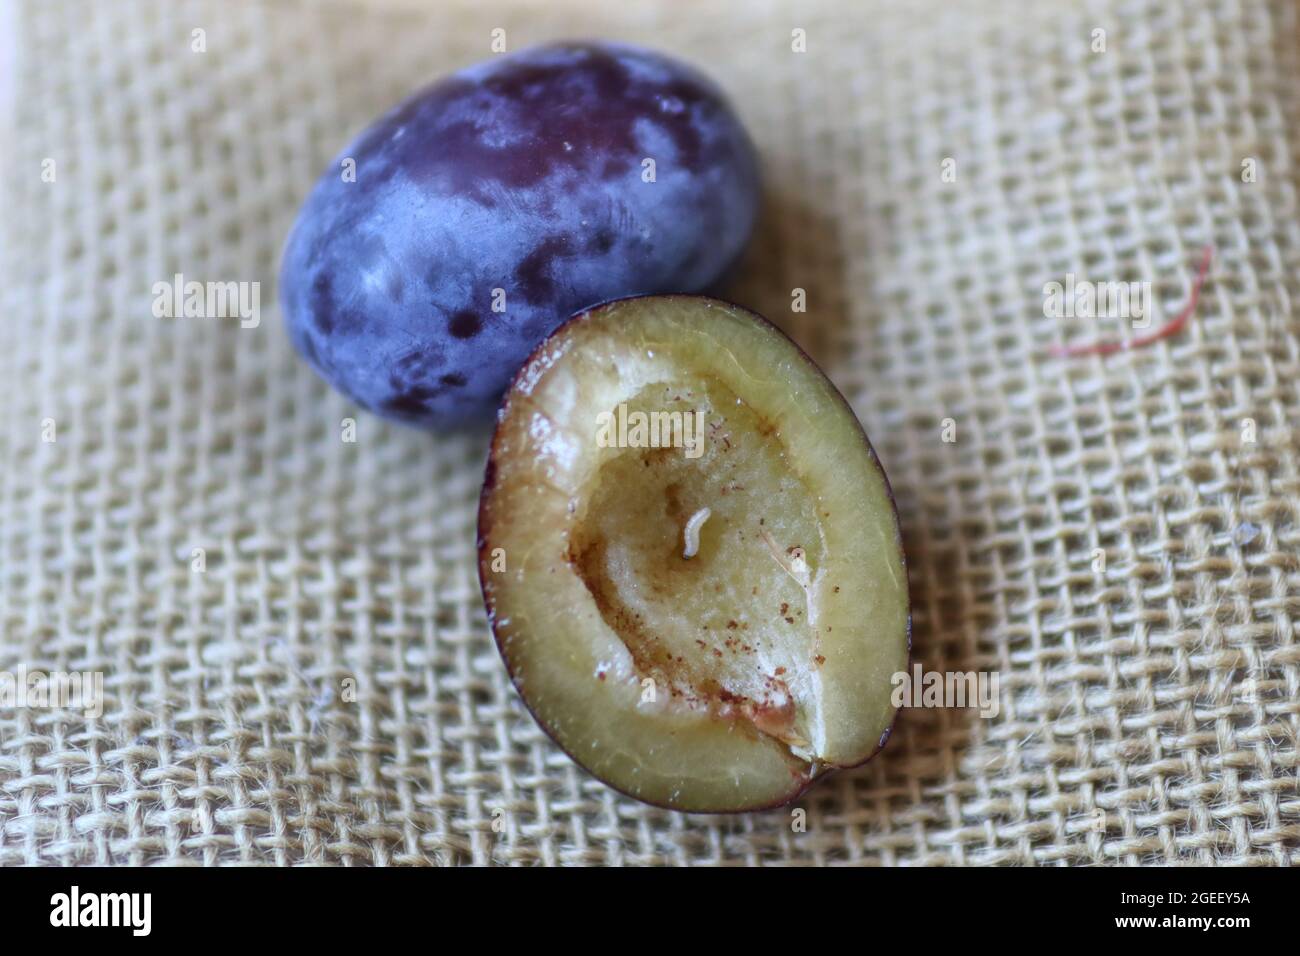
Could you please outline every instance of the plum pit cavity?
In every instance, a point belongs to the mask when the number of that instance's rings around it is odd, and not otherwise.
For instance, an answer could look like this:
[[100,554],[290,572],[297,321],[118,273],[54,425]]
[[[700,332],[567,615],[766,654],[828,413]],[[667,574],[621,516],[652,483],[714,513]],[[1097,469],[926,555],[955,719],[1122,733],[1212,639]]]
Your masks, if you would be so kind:
[[[815,572],[821,545],[819,519],[811,495],[790,466],[779,433],[719,382],[651,385],[628,403],[628,411],[692,412],[699,407],[706,425],[702,455],[692,460],[679,448],[612,448],[597,473],[573,529],[568,556],[606,623],[629,651],[638,681],[653,679],[661,706],[703,709],[718,718],[739,721],[788,745],[794,753],[805,757],[816,734],[819,689],[815,613],[806,587],[790,573],[791,553]],[[772,554],[776,542],[784,544],[785,559]]]

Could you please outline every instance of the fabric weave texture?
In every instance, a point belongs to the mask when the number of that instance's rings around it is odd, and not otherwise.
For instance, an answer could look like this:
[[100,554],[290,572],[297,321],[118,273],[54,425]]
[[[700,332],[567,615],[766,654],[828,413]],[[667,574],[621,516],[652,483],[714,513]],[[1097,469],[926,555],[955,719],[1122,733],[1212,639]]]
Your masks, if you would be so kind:
[[[105,710],[0,708],[0,864],[1288,864],[1300,862],[1300,444],[1300,30],[1289,0],[978,3],[506,3],[19,0],[8,9],[0,188],[0,383],[0,670],[102,671]],[[764,220],[730,297],[774,319],[818,359],[858,412],[891,478],[904,531],[913,603],[914,659],[928,671],[998,671],[1001,710],[906,709],[880,757],[819,784],[791,808],[749,815],[689,816],[643,806],[590,779],[551,743],[517,700],[488,633],[475,571],[475,514],[487,436],[434,436],[377,420],[330,391],[290,350],[274,299],[279,250],[299,204],[329,159],[370,120],[424,82],[487,56],[496,27],[512,49],[556,38],[600,36],[643,43],[691,59],[720,80],[751,130],[765,166]],[[1215,251],[1196,314],[1178,336],[1108,357],[1053,358],[1049,345],[1122,335],[1116,320],[1047,317],[1043,285],[1068,277],[1151,283],[1155,325],[1178,312],[1204,246]],[[260,282],[262,322],[153,317],[152,287],[174,277]]]

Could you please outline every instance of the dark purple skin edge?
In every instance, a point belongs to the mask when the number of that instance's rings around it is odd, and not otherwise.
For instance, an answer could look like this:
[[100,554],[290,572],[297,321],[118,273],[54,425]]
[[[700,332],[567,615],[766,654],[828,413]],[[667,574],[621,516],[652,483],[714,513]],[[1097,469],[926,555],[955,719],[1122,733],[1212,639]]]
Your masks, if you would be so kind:
[[[651,806],[676,812],[713,815],[757,812],[785,807],[796,801],[817,783],[839,771],[859,768],[879,754],[892,735],[898,719],[899,708],[895,708],[893,718],[873,751],[857,763],[827,768],[807,779],[787,796],[770,803],[713,810],[685,810],[631,793],[594,774],[559,740],[528,700],[506,655],[496,628],[495,610],[486,588],[487,576],[490,572],[487,536],[491,530],[488,501],[496,483],[495,461],[501,423],[505,420],[516,385],[551,340],[574,325],[588,320],[592,314],[614,304],[644,298],[710,302],[745,315],[757,324],[772,330],[790,343],[804,362],[827,381],[834,395],[857,426],[863,445],[881,477],[893,513],[896,541],[905,576],[907,564],[895,498],[887,476],[862,425],[845,397],[807,353],[779,327],[758,313],[722,299],[702,295],[670,294],[628,296],[605,301],[574,314],[539,343],[515,375],[505,393],[497,415],[487,461],[478,510],[476,543],[480,589],[497,649],[518,696],[539,727],[574,763],[593,778],[617,792]],[[907,597],[907,657],[904,670],[911,670],[912,622],[909,587]]]

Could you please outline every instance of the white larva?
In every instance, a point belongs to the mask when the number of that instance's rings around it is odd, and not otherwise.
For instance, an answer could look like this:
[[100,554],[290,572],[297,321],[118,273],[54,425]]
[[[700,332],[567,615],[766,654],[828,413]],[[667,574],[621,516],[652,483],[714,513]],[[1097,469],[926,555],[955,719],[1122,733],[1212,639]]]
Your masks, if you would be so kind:
[[684,530],[684,550],[683,555],[684,559],[689,559],[697,554],[699,546],[699,536],[701,528],[711,515],[711,509],[704,507],[695,512],[686,523]]

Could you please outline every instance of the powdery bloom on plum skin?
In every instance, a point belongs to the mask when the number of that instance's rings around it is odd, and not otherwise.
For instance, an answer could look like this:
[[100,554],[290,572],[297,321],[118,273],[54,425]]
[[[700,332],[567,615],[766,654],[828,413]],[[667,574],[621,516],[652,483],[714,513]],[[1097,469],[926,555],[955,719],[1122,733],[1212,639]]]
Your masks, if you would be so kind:
[[[421,425],[455,425],[488,418],[511,376],[538,342],[572,313],[602,301],[633,294],[703,290],[717,281],[743,249],[758,213],[758,168],[752,145],[719,90],[697,71],[651,52],[616,44],[556,44],[490,60],[441,81],[400,104],[346,148],[317,184],[286,244],[281,285],[286,320],[294,345],[330,383],[370,410]],[[656,181],[642,181],[642,159],[656,160]],[[355,162],[355,182],[342,180],[339,161]]]

